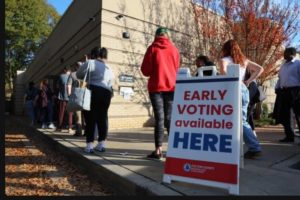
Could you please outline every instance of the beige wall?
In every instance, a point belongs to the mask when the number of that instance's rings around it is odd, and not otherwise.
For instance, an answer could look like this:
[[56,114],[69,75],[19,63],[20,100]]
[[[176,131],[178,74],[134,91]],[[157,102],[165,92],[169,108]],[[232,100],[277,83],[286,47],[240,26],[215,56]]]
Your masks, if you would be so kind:
[[[122,74],[128,74],[136,77],[136,81],[134,84],[124,83],[120,83],[117,78],[114,86],[114,90],[118,90],[120,86],[133,86],[137,93],[143,93],[143,95],[135,98],[138,102],[143,101],[148,101],[145,91],[147,79],[142,76],[139,68],[146,50],[153,40],[155,31],[159,26],[167,26],[171,31],[172,39],[183,55],[189,54],[195,51],[195,47],[189,44],[194,43],[192,35],[194,35],[193,27],[194,23],[189,9],[189,1],[175,0],[170,1],[166,0],[103,0],[102,11],[100,10],[102,0],[74,0],[44,45],[40,49],[36,58],[25,73],[25,82],[33,81],[38,82],[46,76],[59,74],[65,66],[72,65],[81,58],[84,54],[89,53],[91,48],[100,44],[109,49],[109,56],[108,63],[113,69],[117,77]],[[182,55],[182,61],[184,66],[188,66],[193,62]],[[121,38],[124,31],[129,32],[131,36],[129,40]],[[126,16],[119,20],[115,18],[119,14]],[[95,15],[95,21],[88,20]],[[64,62],[60,62],[63,57]]]
[[[46,42],[39,51],[37,57],[24,74],[22,79],[24,85],[33,80],[36,82],[40,81],[43,77],[51,75],[58,75],[65,66],[74,64],[77,61],[85,54],[90,52],[93,47],[99,45],[108,48],[109,54],[108,63],[113,70],[116,78],[114,88],[116,93],[109,111],[110,128],[114,129],[117,128],[140,127],[154,123],[150,118],[152,115],[152,111],[148,96],[147,87],[147,78],[141,74],[140,67],[146,48],[153,42],[155,30],[160,26],[168,27],[171,31],[171,37],[173,42],[179,49],[181,53],[182,66],[193,66],[194,60],[187,56],[198,54],[196,32],[192,9],[189,0],[87,0],[74,0]],[[128,86],[133,88],[135,92],[133,99],[129,100],[125,100],[120,96],[118,96],[118,89],[122,86]],[[119,74],[133,75],[136,78],[134,83],[119,82]],[[130,39],[126,39],[122,38],[122,33],[126,31],[130,34]],[[273,101],[272,92],[268,91],[270,102]],[[125,16],[118,21],[115,17],[120,14]],[[96,17],[94,21],[88,20],[92,17]],[[61,58],[65,61],[61,64]]]
[[[31,81],[39,82],[42,78],[51,75],[58,75],[65,66],[73,64],[81,58],[84,54],[89,53],[92,47],[99,45],[108,48],[109,52],[108,64],[112,67],[116,77],[114,88],[117,94],[120,86],[128,86],[134,88],[135,94],[131,100],[126,100],[114,97],[109,112],[110,120],[118,121],[121,117],[126,125],[126,120],[130,120],[129,124],[134,121],[139,121],[141,126],[147,124],[152,113],[147,90],[147,78],[141,74],[140,67],[145,51],[154,39],[155,30],[160,26],[168,27],[171,32],[171,38],[180,51],[182,60],[182,66],[191,66],[194,61],[187,56],[196,52],[196,38],[195,25],[190,1],[184,0],[109,0],[74,0],[46,42],[39,51],[37,57],[27,70],[24,77],[24,85]],[[125,83],[119,81],[119,74],[131,75],[135,77],[135,83]],[[122,38],[122,33],[126,31],[130,34],[130,39],[126,39]],[[125,16],[118,21],[115,17],[120,14]],[[90,17],[95,17],[95,21],[89,21]],[[131,119],[124,116],[131,116]],[[63,62],[60,61],[64,58]]]
[[[116,79],[116,87],[123,86],[132,86],[136,93],[133,100],[136,102],[149,102],[147,90],[147,78],[142,75],[140,71],[140,66],[142,62],[144,54],[148,46],[153,42],[156,29],[160,26],[168,27],[171,31],[171,37],[174,43],[180,50],[182,57],[182,65],[187,66],[194,61],[189,60],[183,56],[192,52],[195,52],[195,42],[192,36],[195,32],[193,27],[194,23],[190,7],[189,1],[175,0],[170,1],[166,0],[111,0],[109,1],[103,1],[102,20],[102,29],[101,40],[102,46],[108,48],[109,52],[109,63],[113,69],[117,78],[121,74],[133,75],[136,79],[134,84],[123,83]],[[130,34],[130,39],[126,39],[122,38],[122,33],[126,31]],[[124,17],[118,20],[115,17],[121,13]]]

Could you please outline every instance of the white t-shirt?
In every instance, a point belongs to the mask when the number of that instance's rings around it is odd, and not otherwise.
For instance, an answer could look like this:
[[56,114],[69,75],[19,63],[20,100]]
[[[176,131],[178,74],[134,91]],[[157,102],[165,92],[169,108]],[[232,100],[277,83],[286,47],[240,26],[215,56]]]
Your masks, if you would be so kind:
[[[226,69],[225,71],[227,71],[227,67],[229,64],[235,64],[233,61],[232,57],[228,56],[221,59],[224,63],[225,61],[225,66],[224,66]],[[246,72],[246,68],[245,66],[241,66],[240,68],[241,76],[242,79],[241,80],[243,81],[245,77]]]

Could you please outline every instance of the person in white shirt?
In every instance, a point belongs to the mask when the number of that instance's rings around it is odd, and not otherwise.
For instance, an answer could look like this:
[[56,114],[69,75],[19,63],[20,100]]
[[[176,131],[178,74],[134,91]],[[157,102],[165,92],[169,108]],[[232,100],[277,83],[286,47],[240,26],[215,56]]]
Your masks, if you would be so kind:
[[296,48],[290,47],[285,49],[284,54],[284,58],[286,61],[281,67],[279,73],[279,79],[276,86],[277,91],[277,95],[282,95],[280,103],[280,120],[284,127],[286,137],[278,141],[283,142],[294,142],[294,131],[291,119],[291,110],[293,110],[295,117],[297,122],[300,122],[300,60],[295,58],[296,54]]
[[222,57],[219,62],[220,70],[220,74],[222,75],[227,73],[227,66],[232,63],[240,65],[241,73],[241,80],[244,80],[245,75],[247,67],[252,72],[250,77],[242,83],[242,115],[243,133],[243,137],[245,142],[248,147],[248,151],[244,154],[244,158],[251,159],[261,155],[261,147],[257,138],[253,132],[251,127],[247,121],[247,112],[249,101],[249,92],[247,86],[254,80],[263,72],[263,68],[258,64],[251,61],[245,57],[240,48],[238,44],[235,40],[229,40],[222,46]]
[[[114,76],[112,71],[110,67],[105,63],[103,59],[107,59],[107,55],[108,53],[106,48],[101,48],[95,47],[91,52],[91,60],[89,60],[82,65],[80,67],[76,73],[77,79],[83,79],[88,69],[88,62],[90,67],[89,74],[87,75],[87,79],[88,87],[91,91],[91,106],[90,111],[83,111],[84,116],[86,123],[85,130],[87,146],[86,145],[85,151],[88,153],[93,153],[94,149],[100,152],[105,152],[105,141],[107,137],[108,131],[108,110],[111,102],[111,98],[113,94],[112,87]],[[96,125],[98,129],[98,143],[96,147],[93,146],[95,129]]]

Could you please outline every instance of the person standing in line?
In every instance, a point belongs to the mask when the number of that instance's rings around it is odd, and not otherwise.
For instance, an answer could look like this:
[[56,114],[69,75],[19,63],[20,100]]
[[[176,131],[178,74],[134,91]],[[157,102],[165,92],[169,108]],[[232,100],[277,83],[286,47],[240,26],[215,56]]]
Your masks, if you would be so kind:
[[[215,64],[211,61],[210,60],[207,56],[203,55],[199,55],[197,58],[195,64],[196,62],[197,70],[204,66],[215,66]],[[207,71],[203,71],[203,76],[212,76],[213,72],[212,70],[205,70]],[[196,74],[195,76],[198,76],[198,70]]]
[[25,93],[24,98],[24,104],[26,107],[26,111],[31,121],[31,124],[29,125],[33,126],[36,120],[36,114],[35,109],[36,111],[34,104],[34,100],[38,93],[38,89],[35,86],[34,82],[32,80],[30,83],[29,81],[28,87]]
[[[70,67],[65,67],[62,74],[59,76],[58,87],[58,98],[59,110],[58,127],[57,131],[61,131],[63,128],[63,123],[66,110],[66,107],[69,99],[67,89],[67,82],[71,72]],[[73,118],[73,112],[68,112],[68,131],[70,134],[74,134],[75,132],[76,131],[72,130]]]
[[[255,129],[254,118],[254,112],[257,101],[257,96],[259,93],[257,82],[256,80],[252,80],[252,82],[250,82],[248,86],[249,94],[249,103],[247,113],[247,120],[252,129],[253,132],[256,137],[257,137]],[[251,76],[251,72],[252,73],[249,69],[246,69],[245,78],[244,76],[244,81],[248,80]]]
[[293,110],[296,119],[300,122],[300,60],[296,59],[296,49],[293,47],[289,47],[285,49],[284,54],[285,63],[281,67],[279,73],[279,79],[275,88],[280,91],[280,95],[282,96],[280,103],[280,120],[284,127],[284,130],[286,137],[278,141],[283,142],[294,142],[294,130],[291,118],[292,118],[291,109]]
[[176,75],[180,65],[180,55],[178,50],[172,42],[171,42],[168,29],[160,27],[156,30],[154,42],[148,47],[141,66],[141,70],[144,76],[149,77],[148,82],[148,90],[150,99],[153,109],[155,121],[154,137],[155,145],[155,150],[151,154],[147,155],[147,158],[158,159],[162,158],[162,146],[164,135],[164,127],[166,127],[169,135],[170,128],[170,124],[172,107],[174,95],[175,86],[176,82]]
[[[104,59],[107,59],[108,55],[107,49],[103,48],[95,47],[91,52],[91,59],[81,65],[76,74],[78,79],[83,79],[88,70],[88,65],[90,68],[87,77],[88,88],[91,90],[91,106],[90,111],[83,111],[84,116],[86,123],[85,131],[86,137],[86,141],[87,145],[85,149],[85,152],[93,154],[94,150],[101,152],[105,152],[106,149],[105,142],[108,132],[108,110],[111,102],[112,92],[112,86],[114,78],[113,72],[109,66],[105,64]],[[98,143],[94,149],[93,145],[96,124],[98,129]]]
[[[76,73],[78,69],[83,63],[81,62],[77,62],[74,68],[74,70],[69,76],[67,82],[67,88],[68,96],[70,96],[72,92],[72,89],[79,87],[80,87],[80,80],[77,78]],[[82,111],[77,111],[73,114],[75,114],[76,124],[76,130],[74,136],[83,136],[82,129]]]
[[[48,128],[52,129],[56,129],[56,128],[53,123],[53,105],[54,95],[52,90],[49,85],[48,79],[45,79],[41,81],[40,85],[40,89],[37,96],[35,98],[34,105],[36,105],[40,111],[41,118],[42,122],[42,129]],[[49,123],[49,127],[48,125]]]
[[227,73],[227,66],[230,64],[239,64],[241,72],[241,80],[244,80],[245,74],[247,68],[253,72],[249,78],[240,85],[242,85],[241,89],[242,95],[242,117],[243,133],[243,137],[245,142],[248,147],[248,151],[244,154],[244,158],[251,159],[261,155],[261,147],[257,138],[254,134],[251,127],[247,121],[247,112],[249,101],[249,92],[247,86],[260,75],[263,71],[262,67],[256,63],[251,61],[245,57],[240,48],[238,44],[235,40],[229,40],[222,46],[222,57],[219,62],[220,70],[220,74],[223,75]]

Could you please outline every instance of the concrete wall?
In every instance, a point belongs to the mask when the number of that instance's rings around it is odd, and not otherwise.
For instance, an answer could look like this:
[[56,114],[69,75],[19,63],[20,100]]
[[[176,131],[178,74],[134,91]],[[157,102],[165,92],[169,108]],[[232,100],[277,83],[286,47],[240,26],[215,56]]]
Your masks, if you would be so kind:
[[[112,100],[112,104],[109,111],[110,121],[110,125],[117,123],[119,127],[137,127],[153,125],[153,117],[152,108],[149,100],[147,88],[147,78],[141,74],[140,67],[145,53],[148,46],[153,42],[156,29],[160,26],[168,27],[170,29],[172,41],[180,50],[182,57],[182,65],[190,65],[190,60],[188,60],[182,55],[191,53],[186,51],[195,51],[195,47],[187,46],[185,42],[194,43],[192,38],[194,25],[189,6],[189,1],[174,0],[170,1],[164,0],[112,0],[108,1],[103,1],[102,10],[102,21],[101,46],[108,48],[109,54],[108,63],[115,73],[116,79],[114,88],[117,93],[121,87],[130,87],[134,90],[134,94],[130,100],[122,100],[117,96]],[[119,81],[122,75],[130,76],[134,77],[134,83]],[[124,32],[130,33],[130,38],[128,39],[122,37]],[[121,14],[123,17],[119,19],[115,18]]]
[[18,72],[17,70],[17,75],[15,79],[14,80],[13,96],[12,100],[13,102],[13,106],[12,110],[15,115],[20,115],[25,114],[24,112],[24,108],[23,104],[24,100],[24,94],[26,89],[26,85],[24,83],[25,75],[24,71],[19,70]]
[[[74,0],[44,45],[40,49],[36,58],[24,74],[23,81],[24,86],[30,81],[39,82],[42,78],[54,76],[59,74],[65,66],[73,64],[82,58],[84,54],[89,53],[92,48],[100,45],[107,48],[109,52],[108,63],[113,70],[115,74],[116,79],[114,84],[115,96],[112,100],[112,104],[109,110],[110,127],[114,129],[126,127],[141,127],[145,125],[153,124],[153,115],[149,101],[147,89],[147,78],[142,75],[140,71],[140,67],[145,51],[154,39],[155,30],[160,26],[168,27],[171,32],[171,38],[175,45],[179,48],[181,55],[182,66],[192,66],[194,62],[188,55],[194,54],[200,50],[197,47],[197,34],[191,6],[189,0],[103,0]],[[135,92],[131,99],[124,99],[120,94],[120,87],[131,87]],[[120,75],[130,76],[134,77],[134,82],[128,82],[120,81]],[[126,39],[122,37],[123,32],[130,33],[130,38]],[[269,96],[267,102],[273,102],[272,95],[268,90]],[[115,19],[120,14],[124,16],[120,19]]]
[[[171,33],[171,37],[175,45],[180,49],[182,60],[182,65],[191,65],[191,61],[183,56],[195,51],[195,43],[193,35],[194,31],[194,21],[191,14],[191,9],[189,1],[174,0],[170,1],[164,0],[111,0],[109,1],[103,1],[102,18],[102,32],[101,36],[102,46],[109,48],[109,64],[113,69],[117,78],[118,77],[123,74],[135,77],[135,82],[131,84],[120,82],[118,78],[116,82],[117,87],[128,86],[134,88],[135,94],[133,101],[138,102],[149,102],[147,90],[147,78],[143,77],[140,70],[140,66],[142,62],[144,54],[148,46],[153,42],[156,29],[160,26],[168,27]],[[122,38],[122,32],[128,32],[130,35],[130,39],[126,39]],[[115,17],[122,13],[123,18],[117,20]]]
[[[71,65],[82,58],[83,55],[89,53],[94,46],[100,46],[108,48],[109,52],[108,63],[115,73],[116,79],[114,86],[115,94],[109,111],[110,129],[120,128],[141,127],[147,125],[153,125],[153,115],[148,97],[147,86],[147,78],[142,76],[140,68],[145,51],[154,39],[155,30],[160,26],[168,27],[171,31],[172,40],[180,50],[182,55],[189,54],[187,51],[194,51],[195,47],[186,44],[193,44],[193,19],[189,10],[189,1],[175,0],[170,1],[164,0],[107,0],[103,1],[99,0],[74,0],[44,45],[40,49],[36,58],[25,73],[23,81],[24,86],[30,81],[40,82],[44,77],[54,77],[60,73],[65,66]],[[120,87],[131,87],[135,93],[131,99],[125,99],[119,95]],[[119,75],[134,76],[134,82],[123,82],[119,80]],[[183,65],[191,65],[190,60],[182,56],[182,61]],[[121,34],[126,31],[130,34],[130,39],[124,39]],[[115,17],[121,13],[124,17],[118,21]]]

